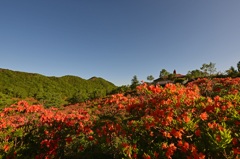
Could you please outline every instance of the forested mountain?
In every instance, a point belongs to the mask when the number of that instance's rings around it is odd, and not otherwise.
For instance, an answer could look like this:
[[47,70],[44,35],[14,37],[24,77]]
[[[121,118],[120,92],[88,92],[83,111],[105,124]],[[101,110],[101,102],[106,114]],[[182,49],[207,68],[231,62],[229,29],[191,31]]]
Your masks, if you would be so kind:
[[117,88],[114,84],[103,79],[97,77],[93,77],[87,80],[76,76],[71,76],[69,75],[61,77],[50,77],[39,74],[33,73],[29,73],[9,70],[7,69],[0,69],[0,108],[7,104],[11,103],[13,98],[23,99],[28,98],[32,98],[36,100],[40,103],[47,107],[52,106],[58,106],[66,104],[70,104],[84,101],[90,99],[101,97],[104,97],[109,94]]

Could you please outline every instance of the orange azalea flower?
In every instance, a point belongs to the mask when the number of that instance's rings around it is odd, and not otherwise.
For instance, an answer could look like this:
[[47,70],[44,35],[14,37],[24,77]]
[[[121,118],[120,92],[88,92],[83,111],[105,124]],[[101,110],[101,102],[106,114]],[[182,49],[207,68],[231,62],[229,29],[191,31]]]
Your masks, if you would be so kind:
[[144,159],[151,159],[151,157],[149,155],[144,153],[143,158]]
[[238,139],[237,138],[233,138],[232,142],[234,146],[235,145],[238,143]]
[[201,153],[198,154],[198,159],[205,159],[205,155]]
[[3,146],[4,151],[7,152],[9,149],[10,148],[8,144],[7,144]]
[[137,158],[137,154],[135,152],[132,156],[133,158]]
[[122,145],[124,148],[129,147],[129,144],[126,143],[122,143]]
[[119,104],[118,107],[120,109],[124,109],[124,105],[123,104]]
[[177,146],[182,147],[183,143],[181,140],[179,140]]
[[154,153],[155,158],[158,158],[159,154],[159,152],[158,154],[155,150]]
[[218,102],[221,98],[219,96],[215,96],[214,99],[215,102]]
[[183,118],[184,122],[188,123],[188,121],[189,123],[191,119],[189,119],[191,118],[186,115],[184,115]]
[[173,142],[172,144],[170,144],[165,155],[166,155],[167,158],[171,158],[171,157],[174,153],[174,152],[177,148],[174,144]]
[[213,129],[214,127],[214,125],[213,124],[209,122],[208,125],[209,128]]
[[197,149],[195,145],[193,144],[190,145],[190,149],[192,153],[192,154],[196,154],[197,153]]
[[166,149],[168,147],[167,143],[163,143],[162,145],[162,149]]
[[227,109],[227,106],[221,106],[221,110],[224,111],[228,110]]
[[221,137],[222,136],[218,135],[217,134],[216,139],[219,143],[221,141]]
[[182,133],[181,132],[174,129],[172,129],[171,134],[176,138],[182,139]]
[[0,113],[0,117],[4,117],[4,113]]
[[172,115],[173,117],[173,113],[171,111],[166,118],[168,122],[172,122],[173,118]]
[[207,120],[208,116],[209,115],[205,112],[203,113],[201,113],[200,117],[203,121],[206,120]]
[[42,148],[45,144],[47,146],[45,147],[50,147],[50,141],[46,139],[42,141],[41,142],[41,146]]
[[238,148],[233,148],[234,154],[240,155],[240,149]]
[[183,147],[182,145],[183,152],[186,152],[189,148],[189,143],[188,142],[184,142]]
[[163,132],[163,136],[168,138],[172,138],[171,134],[165,131]]
[[224,129],[220,126],[214,121],[213,123],[208,123],[209,128],[214,129],[218,128],[220,130]]
[[195,132],[195,135],[199,137],[200,135],[201,137],[201,132],[198,128]]
[[153,137],[154,135],[155,134],[151,131],[149,135]]
[[92,136],[90,136],[88,137],[89,141],[95,140],[94,139],[94,137]]

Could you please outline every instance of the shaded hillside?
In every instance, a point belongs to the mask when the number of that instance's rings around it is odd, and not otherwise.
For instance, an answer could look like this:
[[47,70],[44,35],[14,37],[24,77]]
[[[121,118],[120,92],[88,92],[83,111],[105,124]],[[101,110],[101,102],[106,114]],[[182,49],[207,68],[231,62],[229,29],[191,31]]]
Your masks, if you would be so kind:
[[107,81],[101,78],[95,77],[88,80],[75,76],[71,76],[69,75],[61,77],[48,77],[40,74],[30,73],[15,71],[4,69],[0,69],[0,106],[2,106],[11,98],[16,98],[23,99],[29,97],[31,97],[39,101],[39,103],[43,104],[46,106],[59,106],[65,104],[80,102],[90,99],[101,97],[103,97],[109,94],[117,88],[114,84]]

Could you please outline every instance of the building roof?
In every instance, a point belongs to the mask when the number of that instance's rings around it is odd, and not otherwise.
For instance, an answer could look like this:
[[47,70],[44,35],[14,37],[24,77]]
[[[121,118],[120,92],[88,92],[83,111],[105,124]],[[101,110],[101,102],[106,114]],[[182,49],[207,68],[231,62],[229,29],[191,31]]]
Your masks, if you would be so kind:
[[174,76],[177,78],[182,78],[186,76],[187,75],[177,74]]

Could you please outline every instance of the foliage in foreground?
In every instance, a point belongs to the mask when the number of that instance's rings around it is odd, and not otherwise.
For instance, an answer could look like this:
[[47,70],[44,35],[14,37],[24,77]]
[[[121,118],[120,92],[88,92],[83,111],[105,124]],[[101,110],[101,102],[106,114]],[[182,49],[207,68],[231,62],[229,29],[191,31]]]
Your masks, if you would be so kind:
[[67,108],[63,110],[55,109],[46,109],[39,105],[29,105],[26,102],[22,101],[0,112],[0,153],[2,158],[108,158],[143,158],[147,159],[154,158],[202,159],[207,158],[211,159],[220,158],[239,158],[240,150],[240,78],[226,78],[222,79],[200,79],[191,83],[186,86],[169,84],[164,87],[143,84],[137,87],[137,96],[125,96],[121,94],[112,95],[114,96],[98,103],[94,102],[84,107],[71,109]]

